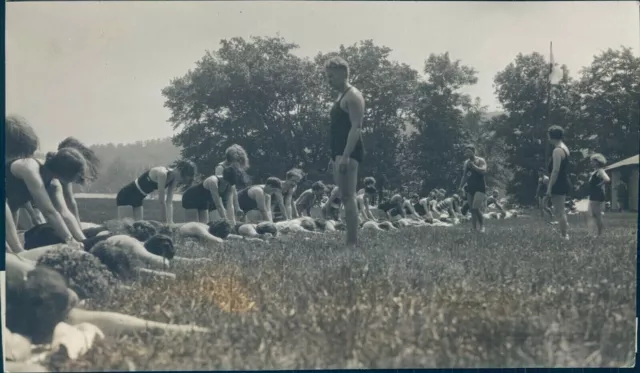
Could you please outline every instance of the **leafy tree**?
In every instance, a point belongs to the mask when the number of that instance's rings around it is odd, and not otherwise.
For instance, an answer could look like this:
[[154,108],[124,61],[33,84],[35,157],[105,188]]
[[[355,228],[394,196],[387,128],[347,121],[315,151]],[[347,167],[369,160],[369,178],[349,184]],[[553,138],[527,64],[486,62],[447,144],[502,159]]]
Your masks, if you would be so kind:
[[166,99],[165,106],[172,111],[170,121],[178,132],[174,137],[174,142],[183,147],[182,156],[194,160],[204,173],[213,173],[217,163],[222,161],[226,147],[236,143],[245,147],[251,159],[254,176],[262,180],[269,175],[283,176],[286,170],[294,166],[327,165],[322,138],[326,135],[322,125],[326,122],[326,111],[320,97],[323,89],[319,71],[315,65],[292,54],[298,46],[279,38],[252,37],[249,41],[241,38],[222,40],[220,48],[214,52],[208,52],[185,76],[173,80],[162,92]]
[[422,190],[423,194],[436,187],[447,187],[454,190],[461,173],[462,155],[461,146],[470,139],[463,122],[464,109],[470,106],[471,100],[469,96],[460,92],[462,87],[477,83],[476,71],[472,68],[462,64],[459,60],[452,61],[448,52],[440,55],[431,54],[425,62],[424,70],[425,78],[419,82],[412,98],[413,114],[412,120],[415,131],[410,137],[409,144],[412,154],[412,161],[422,182]]

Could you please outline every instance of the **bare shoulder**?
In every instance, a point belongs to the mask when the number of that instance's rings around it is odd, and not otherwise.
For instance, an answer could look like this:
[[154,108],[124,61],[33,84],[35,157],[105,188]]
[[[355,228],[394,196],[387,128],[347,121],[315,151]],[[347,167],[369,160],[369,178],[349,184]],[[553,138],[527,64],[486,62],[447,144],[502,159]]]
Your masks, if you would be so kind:
[[10,168],[11,172],[17,175],[22,175],[25,173],[33,172],[34,171],[39,172],[40,163],[36,160],[32,158],[25,158],[23,159],[19,159],[12,163]]
[[364,103],[364,98],[362,92],[358,89],[356,87],[352,86],[353,87],[349,90],[345,96],[348,102],[360,102]]

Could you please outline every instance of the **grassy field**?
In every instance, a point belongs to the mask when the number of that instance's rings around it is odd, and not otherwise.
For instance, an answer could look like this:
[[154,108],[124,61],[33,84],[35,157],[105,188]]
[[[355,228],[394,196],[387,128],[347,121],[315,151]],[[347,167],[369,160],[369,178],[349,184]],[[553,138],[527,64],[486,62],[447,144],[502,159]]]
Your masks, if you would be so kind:
[[[634,365],[636,285],[636,215],[607,214],[607,235],[597,240],[587,238],[584,219],[573,217],[570,242],[560,241],[550,227],[531,217],[489,222],[484,236],[470,232],[467,225],[450,228],[407,228],[398,232],[362,234],[362,248],[353,254],[340,250],[342,234],[325,234],[307,240],[300,236],[287,236],[268,245],[230,243],[213,250],[187,243],[177,251],[183,256],[207,256],[216,263],[207,267],[178,269],[176,282],[135,283],[130,290],[122,290],[105,299],[89,302],[89,308],[118,311],[162,322],[193,323],[214,329],[210,335],[143,335],[102,340],[86,355],[76,362],[52,362],[49,368],[63,370],[131,370],[274,369],[351,368],[552,367],[621,367]],[[79,200],[83,220],[97,222],[114,217],[114,200]],[[157,220],[157,209],[146,207],[146,217]],[[183,210],[176,205],[176,221],[183,221]]]

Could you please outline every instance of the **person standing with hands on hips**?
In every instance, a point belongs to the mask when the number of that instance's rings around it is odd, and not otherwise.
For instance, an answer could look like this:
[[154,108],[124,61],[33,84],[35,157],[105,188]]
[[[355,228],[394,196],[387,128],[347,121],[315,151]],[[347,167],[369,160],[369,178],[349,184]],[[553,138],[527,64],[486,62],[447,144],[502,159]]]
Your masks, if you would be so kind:
[[337,56],[331,58],[326,62],[325,69],[327,80],[332,89],[340,93],[337,100],[332,107],[330,113],[331,122],[330,129],[331,158],[333,169],[334,180],[338,187],[344,204],[346,227],[346,243],[348,248],[357,246],[358,216],[356,194],[358,166],[363,161],[364,151],[361,129],[364,117],[365,102],[362,93],[349,83],[349,66],[345,60]]

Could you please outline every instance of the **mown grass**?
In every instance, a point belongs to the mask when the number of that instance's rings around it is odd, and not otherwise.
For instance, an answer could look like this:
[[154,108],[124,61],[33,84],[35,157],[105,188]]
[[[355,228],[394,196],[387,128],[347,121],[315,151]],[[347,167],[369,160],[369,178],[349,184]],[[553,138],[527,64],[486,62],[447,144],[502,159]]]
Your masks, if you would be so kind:
[[[266,245],[231,242],[218,249],[208,249],[191,244],[184,245],[178,255],[210,257],[215,263],[205,267],[176,269],[176,282],[135,283],[131,289],[112,294],[109,298],[89,302],[89,308],[117,311],[158,321],[177,323],[192,323],[212,328],[213,333],[200,335],[140,335],[99,341],[90,353],[74,362],[54,362],[49,367],[60,370],[189,370],[246,369],[521,367],[618,367],[634,365],[636,282],[636,215],[609,215],[606,236],[594,241],[586,237],[586,225],[581,218],[572,218],[572,239],[568,242],[559,241],[550,226],[526,217],[503,221],[490,221],[485,236],[472,233],[466,225],[453,228],[407,228],[397,232],[362,234],[362,248],[352,253],[341,250],[342,234],[326,234],[307,239],[302,236],[287,236]],[[81,212],[104,211],[103,201],[81,200]],[[154,219],[152,209],[146,209],[147,216]]]

